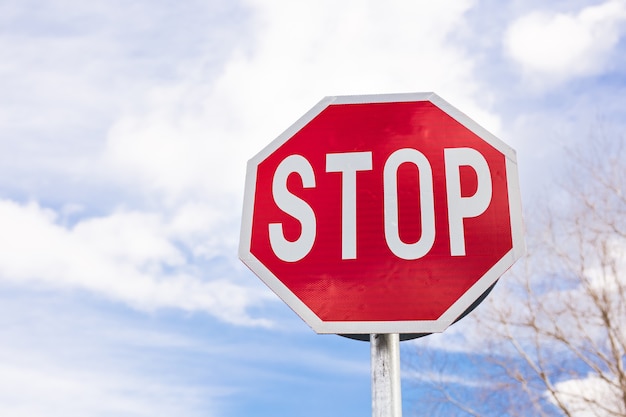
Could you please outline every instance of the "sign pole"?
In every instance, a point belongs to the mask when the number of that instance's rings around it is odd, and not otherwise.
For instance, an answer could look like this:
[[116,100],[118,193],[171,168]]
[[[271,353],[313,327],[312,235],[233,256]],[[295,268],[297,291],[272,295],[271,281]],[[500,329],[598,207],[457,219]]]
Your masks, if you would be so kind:
[[392,334],[370,334],[371,354],[372,401],[372,417],[402,417],[401,394],[399,334],[394,333]]

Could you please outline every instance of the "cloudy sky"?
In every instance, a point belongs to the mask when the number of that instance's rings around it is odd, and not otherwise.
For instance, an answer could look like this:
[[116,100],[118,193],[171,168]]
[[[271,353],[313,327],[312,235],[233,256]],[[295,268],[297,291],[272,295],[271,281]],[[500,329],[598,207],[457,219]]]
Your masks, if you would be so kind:
[[[0,0],[0,414],[14,417],[135,416],[267,416],[368,415],[370,411],[369,345],[332,335],[317,336],[236,258],[246,161],[326,95],[435,91],[517,150],[524,206],[530,207],[558,173],[564,146],[586,142],[595,128],[623,132],[626,116],[626,0],[514,1],[336,1],[222,0],[152,1]],[[472,334],[462,321],[441,337],[433,335],[437,348],[455,355]],[[405,413],[410,414],[418,385],[404,381]],[[471,387],[471,369],[463,382]]]

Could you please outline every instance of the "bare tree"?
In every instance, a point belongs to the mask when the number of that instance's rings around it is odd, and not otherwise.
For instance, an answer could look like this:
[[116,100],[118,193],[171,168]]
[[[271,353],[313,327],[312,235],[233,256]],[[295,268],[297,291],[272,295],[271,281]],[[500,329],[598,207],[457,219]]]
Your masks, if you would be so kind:
[[[481,416],[544,416],[601,417],[626,416],[626,372],[624,366],[626,355],[626,144],[624,139],[606,136],[604,140],[596,137],[583,152],[567,151],[571,162],[555,196],[544,199],[526,214],[528,256],[496,287],[497,296],[489,298],[473,315],[486,346],[474,365],[485,383],[471,395],[461,394],[448,384],[433,378],[431,385],[438,397],[456,410],[454,415]],[[482,400],[495,392],[506,401],[488,402]]]

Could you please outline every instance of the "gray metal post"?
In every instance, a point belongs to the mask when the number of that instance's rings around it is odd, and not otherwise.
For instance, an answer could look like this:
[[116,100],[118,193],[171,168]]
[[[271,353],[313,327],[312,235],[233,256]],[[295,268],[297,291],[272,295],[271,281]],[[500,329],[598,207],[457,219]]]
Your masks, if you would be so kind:
[[372,417],[402,417],[400,367],[399,334],[370,334],[371,354],[372,401]]

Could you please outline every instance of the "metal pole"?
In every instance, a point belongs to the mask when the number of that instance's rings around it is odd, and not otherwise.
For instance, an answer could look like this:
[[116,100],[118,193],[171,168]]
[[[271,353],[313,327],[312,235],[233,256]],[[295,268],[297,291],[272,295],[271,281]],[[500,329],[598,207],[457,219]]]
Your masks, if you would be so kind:
[[400,366],[399,334],[370,334],[371,354],[372,401],[372,417],[402,417]]

